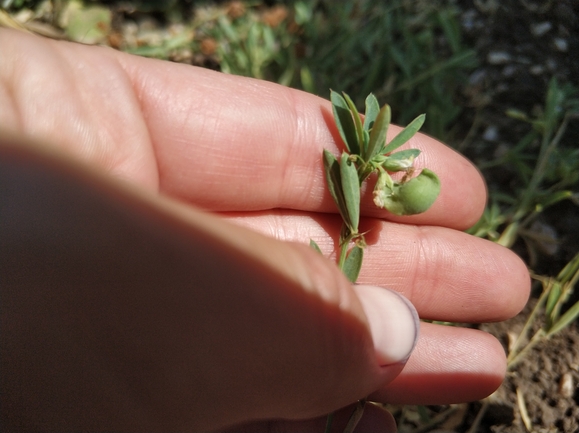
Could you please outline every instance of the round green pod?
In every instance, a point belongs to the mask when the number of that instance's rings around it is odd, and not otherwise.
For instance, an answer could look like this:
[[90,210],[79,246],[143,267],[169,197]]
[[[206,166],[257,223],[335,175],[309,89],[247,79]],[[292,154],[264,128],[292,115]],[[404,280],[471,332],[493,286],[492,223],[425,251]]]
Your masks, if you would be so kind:
[[421,173],[416,177],[401,185],[398,191],[397,200],[402,206],[403,211],[402,215],[412,215],[422,213],[429,209],[440,193],[440,181],[437,175],[429,169],[423,169]]

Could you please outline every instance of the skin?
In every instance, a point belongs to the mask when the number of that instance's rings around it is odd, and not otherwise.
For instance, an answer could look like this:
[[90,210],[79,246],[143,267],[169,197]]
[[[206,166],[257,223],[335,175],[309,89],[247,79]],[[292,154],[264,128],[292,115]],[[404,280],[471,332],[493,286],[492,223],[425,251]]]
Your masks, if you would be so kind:
[[[476,330],[422,323],[418,342],[405,367],[379,368],[360,300],[334,264],[306,247],[313,238],[328,256],[334,256],[341,221],[324,183],[321,156],[324,148],[338,154],[341,148],[328,100],[266,82],[225,75],[193,67],[131,56],[112,50],[44,39],[0,28],[0,159],[2,224],[0,258],[2,276],[2,423],[11,430],[203,431],[322,431],[326,414],[370,394],[377,402],[439,404],[480,399],[495,391],[505,374],[505,352],[496,338]],[[365,238],[369,244],[359,282],[393,289],[410,299],[423,319],[464,322],[505,320],[523,309],[531,286],[525,265],[511,251],[461,232],[476,222],[485,206],[486,190],[480,174],[467,160],[436,140],[419,133],[408,146],[423,150],[417,164],[430,168],[441,178],[442,194],[425,214],[400,218],[373,207],[371,187],[363,193],[361,230],[371,230]],[[359,431],[395,431],[391,416],[373,406],[363,418]],[[341,431],[351,408],[338,412],[335,431]]]

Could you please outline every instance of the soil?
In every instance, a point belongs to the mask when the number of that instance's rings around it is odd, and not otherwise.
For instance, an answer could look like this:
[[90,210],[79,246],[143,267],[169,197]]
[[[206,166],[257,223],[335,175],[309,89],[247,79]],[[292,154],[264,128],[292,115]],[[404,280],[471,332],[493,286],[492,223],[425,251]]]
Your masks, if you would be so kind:
[[[524,358],[507,377],[501,388],[489,398],[489,405],[478,432],[514,433],[527,431],[523,419],[525,409],[533,432],[579,432],[579,359],[579,336],[577,323],[548,340],[541,343]],[[534,302],[530,302],[523,314],[510,321],[481,327],[499,337],[505,344],[520,332]],[[480,407],[480,404],[473,405],[473,412]],[[517,402],[517,393],[519,398],[523,402]],[[533,331],[538,330],[537,325]],[[539,317],[538,324],[542,321]]]
[[[549,80],[554,77],[563,82],[579,83],[579,1],[573,0],[548,1],[514,0],[465,0],[456,2],[461,11],[462,25],[467,43],[475,47],[481,64],[471,76],[469,86],[465,91],[473,109],[471,115],[476,129],[470,132],[473,138],[461,150],[475,162],[505,146],[513,146],[525,132],[522,125],[503,115],[507,109],[514,108],[531,114],[543,100]],[[448,408],[428,408],[431,416],[452,412],[445,420],[429,429],[421,428],[417,422],[411,428],[401,427],[401,431],[463,432],[476,433],[556,432],[571,433],[579,431],[579,328],[576,322],[552,338],[537,345],[508,375],[502,387],[486,401]],[[538,274],[555,275],[579,250],[579,213],[576,205],[566,202],[555,207],[538,222],[552,234],[556,241],[555,248],[543,250],[538,255],[530,254],[525,245],[516,245],[515,249]],[[480,325],[480,328],[493,334],[504,344],[505,350],[521,330],[537,297],[535,293],[525,310],[518,316],[506,322]],[[509,183],[508,173],[496,172],[486,176],[491,188]],[[576,124],[566,137],[576,141],[579,131]],[[538,316],[536,323],[541,324],[543,319]],[[535,292],[540,292],[540,287],[535,287]]]
[[[464,0],[457,2],[461,12],[463,32],[467,45],[474,47],[478,55],[480,65],[471,75],[464,93],[471,108],[460,122],[466,126],[472,125],[467,138],[456,147],[476,163],[488,161],[490,155],[497,156],[516,145],[529,130],[530,126],[505,115],[506,110],[513,109],[532,115],[539,111],[544,101],[549,81],[554,77],[561,83],[572,83],[576,88],[579,84],[579,1],[573,0],[538,1],[524,0],[497,1],[493,0]],[[554,275],[579,251],[579,213],[576,205],[568,201],[557,205],[538,219],[535,228],[548,234],[554,241],[552,245],[534,245],[533,249],[526,245],[515,245],[515,249],[536,273]],[[514,173],[502,166],[484,172],[490,190],[504,190],[515,183]],[[579,134],[579,122],[571,122],[562,144],[576,149],[576,138]]]

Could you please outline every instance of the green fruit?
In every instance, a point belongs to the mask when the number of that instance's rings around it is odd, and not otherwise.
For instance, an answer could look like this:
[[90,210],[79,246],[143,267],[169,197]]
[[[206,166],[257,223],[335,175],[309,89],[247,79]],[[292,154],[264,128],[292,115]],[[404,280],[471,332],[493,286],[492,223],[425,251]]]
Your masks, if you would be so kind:
[[403,208],[403,215],[410,215],[422,213],[429,209],[440,193],[440,181],[435,173],[427,169],[423,169],[420,175],[401,185],[398,192],[397,197]]
[[427,169],[423,169],[420,175],[403,184],[396,183],[389,187],[379,180],[374,191],[374,202],[378,207],[387,209],[390,212],[397,215],[412,215],[422,213],[429,209],[440,193],[440,182],[435,173]]

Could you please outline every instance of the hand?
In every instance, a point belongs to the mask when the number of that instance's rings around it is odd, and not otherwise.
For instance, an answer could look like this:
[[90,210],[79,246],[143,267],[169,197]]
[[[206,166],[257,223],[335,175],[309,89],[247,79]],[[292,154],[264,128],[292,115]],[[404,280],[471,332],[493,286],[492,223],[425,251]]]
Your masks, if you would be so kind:
[[[480,399],[498,387],[506,370],[503,347],[492,336],[476,330],[422,323],[418,343],[400,374],[415,340],[414,315],[398,292],[410,300],[423,319],[463,322],[503,320],[522,309],[529,292],[529,276],[523,264],[511,251],[460,232],[477,221],[486,201],[484,183],[475,168],[459,155],[431,138],[419,134],[410,145],[423,151],[420,162],[437,172],[442,182],[441,196],[427,213],[411,217],[394,217],[373,207],[370,190],[364,197],[368,248],[359,282],[392,290],[350,286],[335,266],[303,245],[312,237],[329,256],[341,222],[325,186],[321,161],[323,147],[338,153],[338,140],[328,101],[270,83],[221,74],[188,66],[135,57],[107,49],[46,40],[13,31],[0,30],[0,96],[2,213],[0,263],[3,269],[2,299],[2,354],[2,421],[15,429],[147,431],[217,430],[252,422],[248,430],[322,431],[323,415],[368,395],[383,402],[435,404]],[[365,421],[372,432],[377,422],[391,432],[391,418],[371,407]]]

